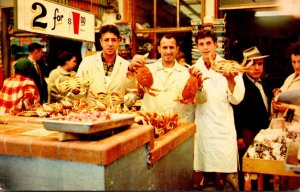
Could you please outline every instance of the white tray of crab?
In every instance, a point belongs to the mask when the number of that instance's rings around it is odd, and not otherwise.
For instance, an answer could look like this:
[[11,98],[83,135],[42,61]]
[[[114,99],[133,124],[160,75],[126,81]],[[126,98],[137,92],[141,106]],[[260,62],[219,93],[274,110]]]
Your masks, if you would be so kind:
[[44,128],[48,130],[63,132],[75,133],[82,134],[90,134],[112,129],[130,125],[134,123],[134,120],[135,116],[131,114],[127,114],[111,113],[111,118],[106,120],[87,122],[77,122],[65,120],[62,120],[62,117],[57,118],[53,119],[46,119],[42,121]]

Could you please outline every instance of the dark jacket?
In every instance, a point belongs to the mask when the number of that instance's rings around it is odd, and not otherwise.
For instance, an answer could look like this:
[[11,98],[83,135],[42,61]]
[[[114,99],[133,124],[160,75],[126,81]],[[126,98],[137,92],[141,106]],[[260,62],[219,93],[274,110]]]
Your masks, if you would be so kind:
[[242,129],[247,129],[252,130],[258,133],[262,129],[268,128],[270,121],[269,122],[270,112],[270,103],[273,96],[272,90],[266,86],[264,81],[262,79],[262,84],[265,93],[268,99],[269,113],[266,109],[262,98],[259,90],[253,82],[244,74],[243,78],[245,86],[245,94],[244,98],[239,105],[233,105],[234,113],[235,124],[237,132],[237,139],[242,138]]
[[36,85],[39,91],[40,97],[40,103],[42,104],[47,102],[48,98],[47,84],[45,80],[45,77],[42,70],[42,66],[38,66],[40,67],[41,74],[41,78],[42,77],[40,81],[40,78],[36,69],[33,66],[34,70],[33,68],[32,73],[30,76],[32,78]]

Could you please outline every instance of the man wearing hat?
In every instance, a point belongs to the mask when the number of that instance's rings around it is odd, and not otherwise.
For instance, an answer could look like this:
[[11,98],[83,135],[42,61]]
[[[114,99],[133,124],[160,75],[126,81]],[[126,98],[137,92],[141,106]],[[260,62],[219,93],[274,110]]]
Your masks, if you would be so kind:
[[43,54],[43,50],[44,46],[40,44],[36,43],[31,43],[28,47],[29,54],[28,58],[32,63],[34,67],[35,70],[32,71],[32,78],[38,88],[40,95],[40,102],[41,104],[47,102],[48,96],[47,88],[47,84],[44,77],[43,71],[42,71],[40,66],[38,63],[38,61],[42,58]]
[[15,75],[5,79],[3,86],[0,92],[0,114],[9,113],[16,114],[14,113],[20,112],[24,110],[32,110],[31,108],[39,104],[40,100],[39,93],[38,89],[31,77],[32,72],[33,68],[33,64],[26,58],[21,58],[17,60],[14,66],[15,71]]
[[[239,150],[240,160],[242,160],[242,157],[246,151],[253,141],[254,137],[258,134],[258,132],[262,129],[268,128],[269,124],[270,110],[270,103],[273,96],[271,88],[267,87],[263,78],[265,58],[269,57],[269,55],[262,55],[259,51],[256,46],[244,50],[243,55],[244,59],[242,65],[251,65],[248,71],[243,74],[243,78],[245,87],[245,94],[243,100],[237,105],[233,105],[234,112],[234,116],[235,124],[237,132],[237,142]],[[240,186],[244,184],[241,181]]]

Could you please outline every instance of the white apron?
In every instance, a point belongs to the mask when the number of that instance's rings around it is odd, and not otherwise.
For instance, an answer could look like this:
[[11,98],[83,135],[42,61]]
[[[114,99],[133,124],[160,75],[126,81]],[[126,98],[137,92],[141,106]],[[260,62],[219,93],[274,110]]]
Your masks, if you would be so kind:
[[[208,77],[210,78],[204,81],[203,85],[207,93],[207,102],[197,105],[196,110],[195,122],[197,126],[195,137],[194,160],[194,170],[206,172],[220,172],[225,173],[236,172],[238,166],[237,162],[238,158],[238,152],[236,138],[236,132],[234,122],[233,110],[230,103],[237,104],[242,101],[245,91],[243,80],[241,74],[235,77],[236,85],[233,94],[230,92],[226,78],[221,74],[216,72],[211,69],[207,71],[202,58],[200,58],[195,65],[200,68],[203,74],[203,77]],[[221,60],[221,57],[217,56],[217,60]]]

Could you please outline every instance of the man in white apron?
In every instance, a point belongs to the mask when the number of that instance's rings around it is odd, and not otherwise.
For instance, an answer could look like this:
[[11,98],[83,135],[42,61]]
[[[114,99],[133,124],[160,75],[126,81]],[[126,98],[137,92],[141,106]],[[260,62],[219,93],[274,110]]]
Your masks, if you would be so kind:
[[233,110],[231,104],[235,105],[242,101],[245,91],[242,75],[235,73],[231,73],[222,74],[211,68],[211,59],[217,61],[224,60],[214,51],[217,47],[217,38],[213,32],[209,30],[201,30],[195,37],[195,43],[202,57],[198,59],[195,66],[201,70],[203,78],[209,77],[203,83],[203,87],[205,88],[207,95],[207,101],[202,104],[198,104],[196,108],[195,121],[197,128],[195,136],[194,161],[194,188],[199,189],[203,176],[213,173],[217,173],[217,184],[223,181],[229,182],[233,190],[238,190],[238,180],[237,176],[238,158],[238,152],[236,138],[236,132],[234,122]]

